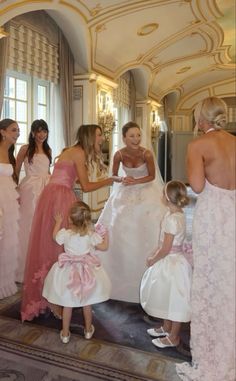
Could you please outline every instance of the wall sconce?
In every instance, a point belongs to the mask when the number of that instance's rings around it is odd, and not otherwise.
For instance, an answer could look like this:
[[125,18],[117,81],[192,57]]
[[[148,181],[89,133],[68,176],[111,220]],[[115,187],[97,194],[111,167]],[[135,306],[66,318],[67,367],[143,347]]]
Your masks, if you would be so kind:
[[155,140],[156,137],[158,132],[159,132],[159,128],[160,118],[158,114],[158,111],[156,110],[152,110],[151,113],[151,132],[152,140]]
[[0,28],[0,39],[4,37],[7,37],[9,34],[6,32],[4,30],[1,26]]
[[104,135],[106,141],[109,141],[112,131],[115,125],[115,121],[113,113],[113,103],[111,93],[105,90],[99,90],[98,93],[98,124],[102,127]]

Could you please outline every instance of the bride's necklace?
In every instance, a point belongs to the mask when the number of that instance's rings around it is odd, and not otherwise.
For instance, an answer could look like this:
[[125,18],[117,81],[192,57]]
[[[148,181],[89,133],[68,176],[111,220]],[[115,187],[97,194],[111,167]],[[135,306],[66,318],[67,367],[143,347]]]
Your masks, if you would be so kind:
[[212,131],[215,131],[215,127],[214,129],[213,127],[209,129],[204,133],[206,134]]

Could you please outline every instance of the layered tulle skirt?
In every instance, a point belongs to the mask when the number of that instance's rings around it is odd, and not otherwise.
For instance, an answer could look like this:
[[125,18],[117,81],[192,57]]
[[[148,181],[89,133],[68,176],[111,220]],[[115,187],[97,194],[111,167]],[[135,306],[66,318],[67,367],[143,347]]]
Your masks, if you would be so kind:
[[18,290],[15,283],[16,279],[16,273],[18,265],[18,236],[19,204],[18,200],[19,196],[16,190],[16,185],[11,176],[0,176],[0,251],[0,299],[14,294]]
[[57,260],[59,255],[62,251],[62,246],[58,245],[53,239],[53,230],[55,223],[54,217],[56,212],[63,213],[63,219],[61,227],[68,227],[68,213],[70,207],[77,198],[71,187],[50,182],[44,189],[39,198],[33,220],[27,255],[24,278],[23,297],[21,310],[22,320],[31,320],[40,313],[44,312],[48,305],[47,301],[42,296],[42,292],[44,280],[50,268]]

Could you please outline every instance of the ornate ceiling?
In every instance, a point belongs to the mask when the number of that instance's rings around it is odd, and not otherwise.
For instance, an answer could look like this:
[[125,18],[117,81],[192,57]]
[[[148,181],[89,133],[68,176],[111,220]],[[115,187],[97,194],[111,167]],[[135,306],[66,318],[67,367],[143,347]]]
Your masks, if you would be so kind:
[[139,99],[148,97],[160,102],[166,94],[174,94],[180,110],[191,107],[198,94],[214,95],[215,89],[222,89],[222,95],[227,85],[227,96],[234,96],[235,66],[235,0],[83,0],[69,0],[19,1],[1,0],[0,5],[0,25],[17,15],[31,11],[42,9],[46,10],[64,32],[71,46],[76,62],[77,73],[95,72],[106,76],[115,81],[127,70],[133,70]]

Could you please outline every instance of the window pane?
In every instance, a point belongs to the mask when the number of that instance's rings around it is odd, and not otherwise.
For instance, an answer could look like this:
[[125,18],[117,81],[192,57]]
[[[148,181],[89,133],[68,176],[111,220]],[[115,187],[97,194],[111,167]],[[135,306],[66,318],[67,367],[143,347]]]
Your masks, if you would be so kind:
[[20,133],[20,135],[18,139],[17,138],[17,143],[20,144],[26,144],[28,141],[28,134],[27,125],[23,123],[19,123]]
[[16,119],[19,121],[23,122],[27,122],[27,106],[26,102],[17,101],[16,104]]
[[[14,156],[16,157],[22,145],[18,144],[15,145]],[[17,141],[18,142],[20,138],[20,136]]]
[[38,105],[38,116],[36,116],[40,119],[44,119],[44,120],[48,119],[46,117],[47,108],[46,106]]
[[20,100],[26,100],[27,98],[27,82],[22,80],[17,79],[16,82],[16,98]]
[[44,86],[38,85],[38,103],[45,104],[46,104],[46,87]]
[[12,77],[7,76],[6,78],[5,87],[4,96],[8,97],[15,98],[15,79],[16,78]]
[[15,102],[14,100],[4,99],[3,110],[3,117],[6,118],[15,119]]

